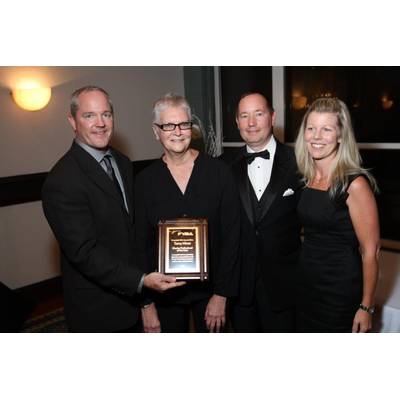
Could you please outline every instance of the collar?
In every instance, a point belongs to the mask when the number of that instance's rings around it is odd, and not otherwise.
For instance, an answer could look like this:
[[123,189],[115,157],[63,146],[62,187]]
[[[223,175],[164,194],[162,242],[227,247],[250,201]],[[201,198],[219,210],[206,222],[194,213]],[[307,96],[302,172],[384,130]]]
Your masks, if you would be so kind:
[[275,137],[272,134],[271,137],[267,144],[261,149],[256,151],[252,149],[247,145],[246,144],[246,149],[248,153],[252,153],[268,150],[270,154],[270,160],[273,160],[277,145]]
[[75,143],[77,144],[88,153],[98,162],[100,163],[106,154],[111,154],[109,147],[106,151],[97,149],[90,146],[82,142],[76,138],[75,139]]

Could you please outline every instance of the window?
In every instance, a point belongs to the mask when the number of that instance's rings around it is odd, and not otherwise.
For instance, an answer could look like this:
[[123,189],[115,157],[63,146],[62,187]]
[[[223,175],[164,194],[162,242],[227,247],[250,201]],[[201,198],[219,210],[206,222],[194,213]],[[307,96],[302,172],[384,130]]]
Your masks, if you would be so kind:
[[223,137],[223,142],[242,142],[236,125],[235,118],[236,108],[241,96],[245,93],[256,91],[261,93],[272,101],[272,67],[220,67],[221,108],[221,114]]
[[344,101],[348,107],[351,114],[357,141],[361,143],[400,143],[399,121],[400,101],[400,68],[396,67],[286,67],[285,72],[285,97],[286,101],[285,142],[294,142],[303,116],[306,109],[317,97],[337,97]]

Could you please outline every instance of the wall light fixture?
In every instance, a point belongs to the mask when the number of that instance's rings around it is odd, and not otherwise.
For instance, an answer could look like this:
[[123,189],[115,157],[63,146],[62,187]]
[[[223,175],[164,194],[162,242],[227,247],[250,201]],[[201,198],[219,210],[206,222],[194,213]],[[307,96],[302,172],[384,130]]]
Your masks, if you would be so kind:
[[25,110],[36,111],[42,109],[47,106],[50,100],[51,96],[51,87],[40,87],[38,84],[32,83],[31,84],[19,87],[12,90],[12,95],[14,100],[18,106]]

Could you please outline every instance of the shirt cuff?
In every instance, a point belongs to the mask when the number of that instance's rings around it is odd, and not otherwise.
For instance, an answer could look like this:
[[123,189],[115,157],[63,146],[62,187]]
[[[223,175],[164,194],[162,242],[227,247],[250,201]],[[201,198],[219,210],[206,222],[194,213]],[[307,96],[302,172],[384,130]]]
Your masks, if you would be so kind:
[[146,275],[147,274],[143,274],[141,278],[138,286],[137,292],[139,295],[142,291],[142,290],[144,283],[144,279]]

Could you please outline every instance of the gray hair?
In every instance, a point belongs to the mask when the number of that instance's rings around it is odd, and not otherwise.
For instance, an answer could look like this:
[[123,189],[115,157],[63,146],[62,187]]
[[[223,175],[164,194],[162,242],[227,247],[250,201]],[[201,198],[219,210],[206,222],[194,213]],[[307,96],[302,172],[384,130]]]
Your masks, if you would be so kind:
[[113,105],[109,95],[107,91],[106,91],[102,88],[95,86],[89,85],[80,88],[73,92],[71,96],[70,103],[70,112],[74,119],[76,116],[77,112],[79,108],[79,96],[83,93],[98,91],[104,94],[107,100],[111,110],[112,115],[113,113]]
[[183,108],[187,112],[189,120],[193,119],[192,118],[192,113],[191,108],[186,98],[178,94],[173,93],[169,92],[157,100],[155,102],[153,106],[153,123],[160,123],[160,114],[167,109],[172,107]]
[[329,191],[331,198],[345,191],[348,184],[350,175],[363,174],[369,181],[373,190],[378,191],[375,179],[367,170],[361,167],[362,160],[357,145],[348,108],[344,102],[336,98],[319,98],[312,103],[304,115],[295,144],[295,154],[299,170],[302,175],[306,185],[310,185],[315,176],[315,168],[314,161],[308,151],[304,136],[308,118],[311,112],[334,114],[337,118],[337,122],[339,129],[338,137],[340,141],[338,144],[336,156],[330,172],[331,176],[331,185]]

